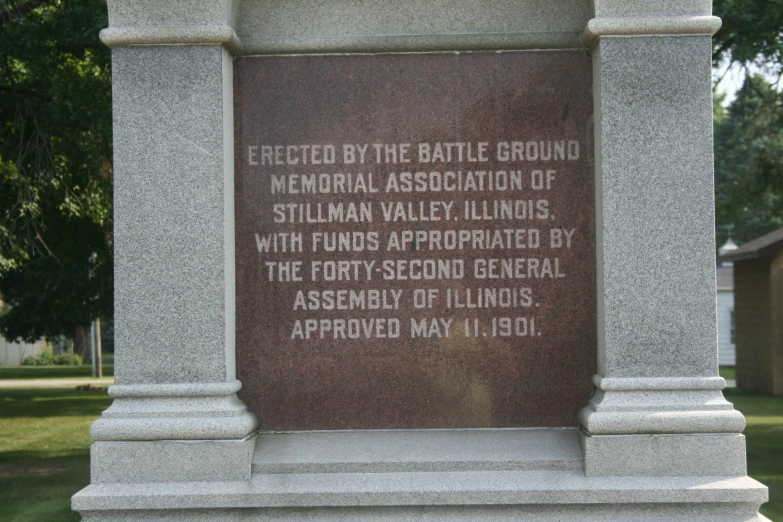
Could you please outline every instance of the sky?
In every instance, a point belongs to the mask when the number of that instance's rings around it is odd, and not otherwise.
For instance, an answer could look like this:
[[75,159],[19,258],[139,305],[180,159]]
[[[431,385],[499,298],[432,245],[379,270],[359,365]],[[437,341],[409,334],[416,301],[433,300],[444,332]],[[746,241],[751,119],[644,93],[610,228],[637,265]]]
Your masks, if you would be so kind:
[[[726,107],[733,101],[736,96],[736,92],[742,85],[745,78],[746,70],[741,65],[734,63],[731,67],[723,66],[713,70],[713,82],[722,77],[717,86],[717,91],[726,94],[723,105]],[[768,67],[760,67],[756,65],[749,65],[748,70],[752,73],[762,73],[771,82],[778,82],[778,78]],[[778,84],[778,90],[781,90],[782,85]]]

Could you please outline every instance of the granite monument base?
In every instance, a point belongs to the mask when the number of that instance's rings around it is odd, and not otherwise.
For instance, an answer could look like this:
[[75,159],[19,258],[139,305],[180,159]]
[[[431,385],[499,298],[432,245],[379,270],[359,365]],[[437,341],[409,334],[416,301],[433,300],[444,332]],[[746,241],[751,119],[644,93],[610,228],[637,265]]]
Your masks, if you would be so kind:
[[[244,461],[242,469],[251,474],[250,480],[205,480],[217,476],[207,471],[171,482],[166,474],[132,482],[133,471],[124,477],[116,476],[113,483],[97,481],[73,497],[73,506],[87,521],[278,520],[552,520],[573,521],[617,519],[639,521],[668,520],[707,521],[768,520],[758,513],[758,507],[767,500],[767,488],[746,476],[738,464],[731,474],[710,475],[693,473],[684,477],[679,464],[663,456],[654,461],[644,441],[640,451],[612,452],[613,459],[623,458],[627,467],[639,469],[641,460],[656,466],[674,465],[673,473],[667,477],[663,468],[654,476],[602,476],[598,473],[585,473],[577,429],[479,429],[475,430],[389,430],[260,434],[254,455]],[[191,471],[192,461],[203,456],[194,443],[190,457],[179,453],[180,468]],[[180,449],[183,443],[150,443],[164,456],[168,445]],[[691,435],[692,440],[704,439],[705,446],[714,443],[714,436]],[[701,471],[721,471],[717,465]],[[167,465],[178,466],[172,459]]]

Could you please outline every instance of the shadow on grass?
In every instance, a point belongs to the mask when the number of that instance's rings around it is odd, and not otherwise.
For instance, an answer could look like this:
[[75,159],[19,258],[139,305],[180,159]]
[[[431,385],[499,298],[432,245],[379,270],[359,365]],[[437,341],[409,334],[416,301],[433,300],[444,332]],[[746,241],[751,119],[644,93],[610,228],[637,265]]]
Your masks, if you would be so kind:
[[90,441],[87,431],[91,423],[110,403],[112,399],[104,392],[86,392],[63,388],[24,388],[20,389],[0,389],[0,483],[0,519],[4,522],[61,522],[78,521],[80,517],[70,509],[70,497],[89,483],[89,453]]
[[98,417],[102,411],[109,407],[111,400],[106,391],[78,391],[74,388],[38,388],[0,389],[0,417],[5,418],[31,417],[35,418],[67,416],[93,416]]
[[[71,456],[53,458],[41,458],[41,453],[34,452],[26,456],[26,452],[3,453],[0,462],[0,520],[11,522],[52,521],[78,521],[80,516],[70,510],[70,497],[89,483],[89,461],[88,448]],[[8,463],[5,458],[13,454],[13,460],[27,459],[23,461]]]

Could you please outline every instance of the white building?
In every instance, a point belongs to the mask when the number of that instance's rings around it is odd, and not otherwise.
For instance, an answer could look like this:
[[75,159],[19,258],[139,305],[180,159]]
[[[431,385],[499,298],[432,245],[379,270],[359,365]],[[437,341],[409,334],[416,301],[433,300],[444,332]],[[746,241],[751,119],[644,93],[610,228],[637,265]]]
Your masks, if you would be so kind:
[[[717,311],[718,333],[718,357],[720,366],[736,366],[736,349],[734,337],[734,295],[733,262],[719,262],[717,269]],[[737,245],[729,238],[719,250],[720,256],[737,249]]]
[[42,340],[36,343],[12,343],[7,341],[0,335],[0,366],[19,366],[24,358],[33,355],[39,355],[43,349],[45,344]]

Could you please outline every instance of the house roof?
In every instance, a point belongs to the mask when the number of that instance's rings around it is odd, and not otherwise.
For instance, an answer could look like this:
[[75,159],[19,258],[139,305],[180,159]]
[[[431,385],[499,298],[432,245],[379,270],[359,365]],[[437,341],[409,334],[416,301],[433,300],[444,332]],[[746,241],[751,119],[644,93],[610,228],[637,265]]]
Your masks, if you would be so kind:
[[773,256],[783,249],[783,227],[746,243],[741,246],[737,249],[728,253],[721,257],[721,261],[738,261]]

